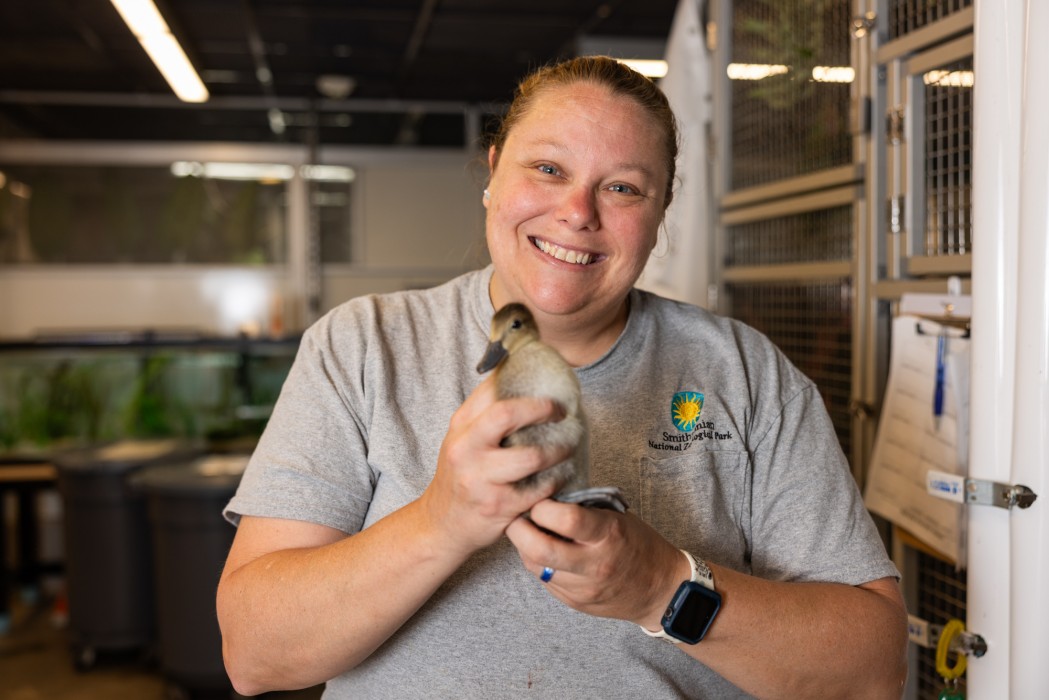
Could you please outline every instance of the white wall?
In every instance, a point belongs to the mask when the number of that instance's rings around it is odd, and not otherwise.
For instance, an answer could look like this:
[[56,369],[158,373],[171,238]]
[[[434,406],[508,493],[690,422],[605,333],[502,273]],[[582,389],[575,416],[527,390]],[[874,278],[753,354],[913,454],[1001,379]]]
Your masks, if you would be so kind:
[[96,266],[36,266],[32,269],[7,268],[0,277],[0,335],[19,338],[56,331],[130,329],[193,329],[225,335],[236,334],[245,324],[256,323],[265,328],[269,323],[270,303],[281,287],[283,273],[272,268],[261,269],[203,266],[100,267]]
[[421,162],[375,163],[362,168],[355,184],[355,202],[354,229],[365,234],[357,239],[352,257],[357,263],[346,266],[329,266],[324,273],[323,296],[325,310],[353,296],[431,286],[449,279],[459,273],[486,265],[489,260],[484,240],[484,210],[481,204],[482,174],[477,172],[469,158],[448,157]]
[[361,230],[372,234],[363,237],[358,256],[367,267],[384,269],[409,267],[454,268],[464,265],[467,252],[483,235],[478,214],[481,209],[481,183],[473,183],[462,162],[423,163],[408,167],[401,165],[373,165],[364,170],[357,184],[363,198]]

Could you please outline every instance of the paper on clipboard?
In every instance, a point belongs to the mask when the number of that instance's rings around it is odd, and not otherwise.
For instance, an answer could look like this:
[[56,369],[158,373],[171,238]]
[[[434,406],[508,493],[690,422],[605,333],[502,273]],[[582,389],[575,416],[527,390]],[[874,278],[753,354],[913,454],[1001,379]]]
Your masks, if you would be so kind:
[[[914,315],[902,314],[893,321],[889,378],[864,495],[868,509],[888,519],[961,566],[965,564],[965,505],[929,494],[927,482],[929,471],[965,478],[968,470],[969,341],[960,330]],[[934,417],[933,400],[936,385],[937,342],[942,331],[947,337],[943,415]]]

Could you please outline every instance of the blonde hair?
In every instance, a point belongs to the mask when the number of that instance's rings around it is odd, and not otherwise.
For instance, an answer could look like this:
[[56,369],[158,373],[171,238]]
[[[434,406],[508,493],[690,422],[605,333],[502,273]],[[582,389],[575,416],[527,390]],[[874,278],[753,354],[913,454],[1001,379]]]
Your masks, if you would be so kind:
[[664,162],[668,176],[665,196],[664,209],[672,200],[678,150],[678,133],[676,119],[665,95],[651,80],[616,60],[606,56],[585,56],[571,59],[539,69],[523,79],[516,88],[514,98],[490,144],[496,151],[495,160],[496,164],[510,132],[526,115],[538,97],[546,90],[582,82],[604,86],[613,94],[631,99],[645,111],[663,134]]

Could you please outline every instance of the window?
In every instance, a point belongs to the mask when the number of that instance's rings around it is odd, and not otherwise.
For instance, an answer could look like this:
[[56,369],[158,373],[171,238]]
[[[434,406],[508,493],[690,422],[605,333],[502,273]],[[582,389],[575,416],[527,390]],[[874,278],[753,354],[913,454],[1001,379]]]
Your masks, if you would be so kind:
[[172,166],[74,166],[32,165],[0,168],[0,263],[73,264],[154,263],[199,263],[222,264],[283,263],[286,253],[285,183],[278,178],[226,179]]

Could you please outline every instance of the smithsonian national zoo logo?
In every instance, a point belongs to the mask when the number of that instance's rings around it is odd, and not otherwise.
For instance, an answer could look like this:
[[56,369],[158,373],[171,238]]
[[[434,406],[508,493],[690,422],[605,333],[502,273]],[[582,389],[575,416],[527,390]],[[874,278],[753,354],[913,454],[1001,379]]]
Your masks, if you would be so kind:
[[707,440],[730,440],[735,436],[729,431],[717,432],[713,421],[701,421],[700,419],[704,404],[704,393],[691,391],[676,392],[671,400],[670,417],[677,432],[664,431],[658,440],[648,440],[651,449],[681,452],[687,450],[696,442]]
[[695,392],[679,392],[674,395],[671,404],[671,418],[676,428],[682,432],[689,433],[694,430],[698,422],[703,406],[704,394]]

